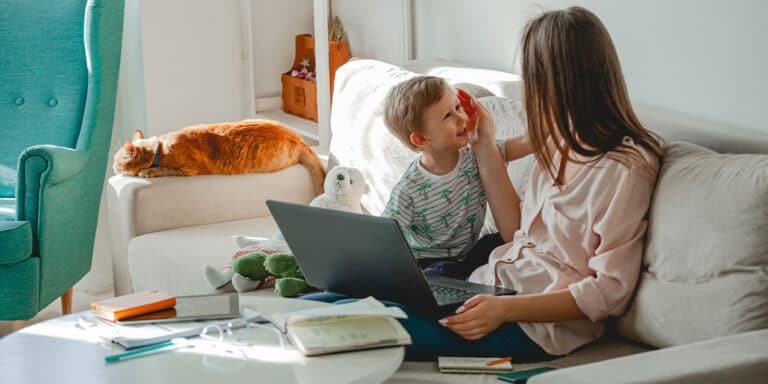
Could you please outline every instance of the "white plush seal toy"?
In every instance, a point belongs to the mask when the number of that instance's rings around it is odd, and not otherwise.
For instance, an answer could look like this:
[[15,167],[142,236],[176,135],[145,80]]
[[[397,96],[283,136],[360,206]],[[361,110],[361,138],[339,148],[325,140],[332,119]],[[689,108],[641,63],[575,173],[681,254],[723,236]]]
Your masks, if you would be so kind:
[[[355,213],[364,213],[362,209],[361,202],[363,194],[369,192],[370,188],[366,182],[362,173],[359,169],[353,167],[341,166],[336,166],[327,172],[324,182],[324,193],[316,197],[310,202],[309,206],[331,209],[335,209]],[[282,233],[278,230],[271,239],[284,240]]]
[[356,213],[362,213],[361,200],[363,194],[369,192],[370,188],[366,182],[362,173],[359,169],[352,167],[340,166],[336,166],[327,173],[324,183],[325,192],[314,199],[310,202],[310,206],[332,209],[336,209]]

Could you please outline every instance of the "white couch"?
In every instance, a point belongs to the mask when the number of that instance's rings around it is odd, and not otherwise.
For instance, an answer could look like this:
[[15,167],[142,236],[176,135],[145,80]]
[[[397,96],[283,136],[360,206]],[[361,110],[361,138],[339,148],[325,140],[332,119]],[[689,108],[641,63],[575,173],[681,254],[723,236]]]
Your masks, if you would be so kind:
[[[656,110],[640,109],[641,119],[647,127],[662,135],[669,144],[651,210],[643,272],[632,305],[604,338],[548,365],[570,367],[535,377],[531,382],[681,382],[759,381],[768,377],[768,212],[768,155],[720,155],[692,143],[723,153],[768,153],[768,135],[697,121]],[[268,198],[307,203],[313,198],[312,181],[304,167],[296,166],[277,173],[224,176],[174,177],[143,179],[119,176],[111,177],[108,198],[115,256],[114,267],[117,294],[156,287],[174,294],[212,293],[203,279],[203,265],[226,263],[237,248],[232,235],[270,236],[276,228],[263,202]],[[379,104],[390,87],[415,73],[377,61],[361,60],[348,63],[337,72],[332,119],[331,162],[361,167],[373,190],[362,201],[369,212],[380,213],[390,190],[414,154],[404,149],[383,127]],[[523,129],[518,79],[515,75],[468,69],[442,63],[415,63],[421,73],[438,73],[456,83],[473,83],[476,95],[491,93],[498,95],[479,99],[493,112],[499,137],[521,133]],[[390,382],[497,382],[494,376],[439,375],[433,363],[406,363]],[[524,182],[533,161],[531,157],[509,164],[509,175],[517,188]]]

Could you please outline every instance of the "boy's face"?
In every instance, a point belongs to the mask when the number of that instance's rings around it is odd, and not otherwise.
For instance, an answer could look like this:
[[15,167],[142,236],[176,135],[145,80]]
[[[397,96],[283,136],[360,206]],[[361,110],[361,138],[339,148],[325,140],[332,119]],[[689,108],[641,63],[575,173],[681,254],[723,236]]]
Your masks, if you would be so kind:
[[442,151],[457,150],[468,144],[468,117],[461,106],[455,91],[452,87],[445,85],[442,98],[436,103],[427,108],[423,118],[424,124],[422,133],[412,135],[411,140],[414,144],[418,146],[424,151]]

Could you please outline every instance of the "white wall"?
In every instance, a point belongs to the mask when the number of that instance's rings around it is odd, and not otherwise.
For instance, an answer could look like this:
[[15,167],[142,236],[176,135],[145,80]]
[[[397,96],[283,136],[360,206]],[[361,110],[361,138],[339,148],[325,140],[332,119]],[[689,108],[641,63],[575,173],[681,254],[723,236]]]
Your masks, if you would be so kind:
[[249,112],[243,110],[243,95],[249,88],[243,78],[243,68],[240,29],[240,0],[235,0],[143,0],[141,4],[141,34],[143,49],[143,69],[146,94],[147,128],[149,135],[157,135],[173,131],[192,124],[239,120]]
[[[687,115],[700,120],[768,133],[768,99],[767,95],[768,83],[768,25],[763,19],[768,12],[768,2],[761,0],[657,0],[635,1],[597,0],[411,0],[414,58],[461,61],[482,67],[518,73],[517,50],[522,28],[528,19],[543,10],[560,9],[573,5],[585,6],[601,18],[611,34],[618,51],[631,97],[636,105]],[[403,6],[410,1],[346,0],[332,0],[332,12],[341,16],[348,32],[353,57],[378,59],[398,64],[403,63]]]
[[280,76],[291,68],[294,59],[295,49],[295,36],[304,33],[313,33],[313,15],[312,0],[283,0],[279,1],[261,0],[252,0],[254,75],[254,83],[255,97],[264,97],[281,96],[282,90]]
[[611,34],[618,51],[631,97],[634,103],[686,114],[702,119],[768,133],[768,44],[764,41],[768,36],[768,24],[763,20],[768,12],[768,2],[760,0],[657,0],[635,1],[595,0],[547,0],[525,1],[485,0],[413,0],[414,28],[414,49],[417,58],[439,58],[463,61],[478,65],[505,70],[516,70],[519,66],[515,62],[521,30],[526,20],[543,9],[558,9],[573,5],[582,5],[599,16]]
[[405,42],[403,19],[404,8],[408,1],[396,0],[377,1],[373,0],[331,0],[331,15],[340,17],[349,40],[351,56],[361,58],[373,58],[395,64],[403,64],[405,60],[404,40]]

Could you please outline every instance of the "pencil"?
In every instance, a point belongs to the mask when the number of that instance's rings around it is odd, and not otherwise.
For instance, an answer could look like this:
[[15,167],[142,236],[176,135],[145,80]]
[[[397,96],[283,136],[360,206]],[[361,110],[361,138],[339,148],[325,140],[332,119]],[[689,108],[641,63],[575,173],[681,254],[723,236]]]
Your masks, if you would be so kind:
[[487,363],[486,366],[493,366],[504,363],[513,361],[512,360],[512,357],[506,357],[494,360],[493,360]]
[[175,350],[187,346],[186,340],[183,339],[175,340],[159,343],[157,344],[135,349],[130,351],[114,355],[106,356],[105,359],[106,363],[112,363],[133,358],[155,354]]

